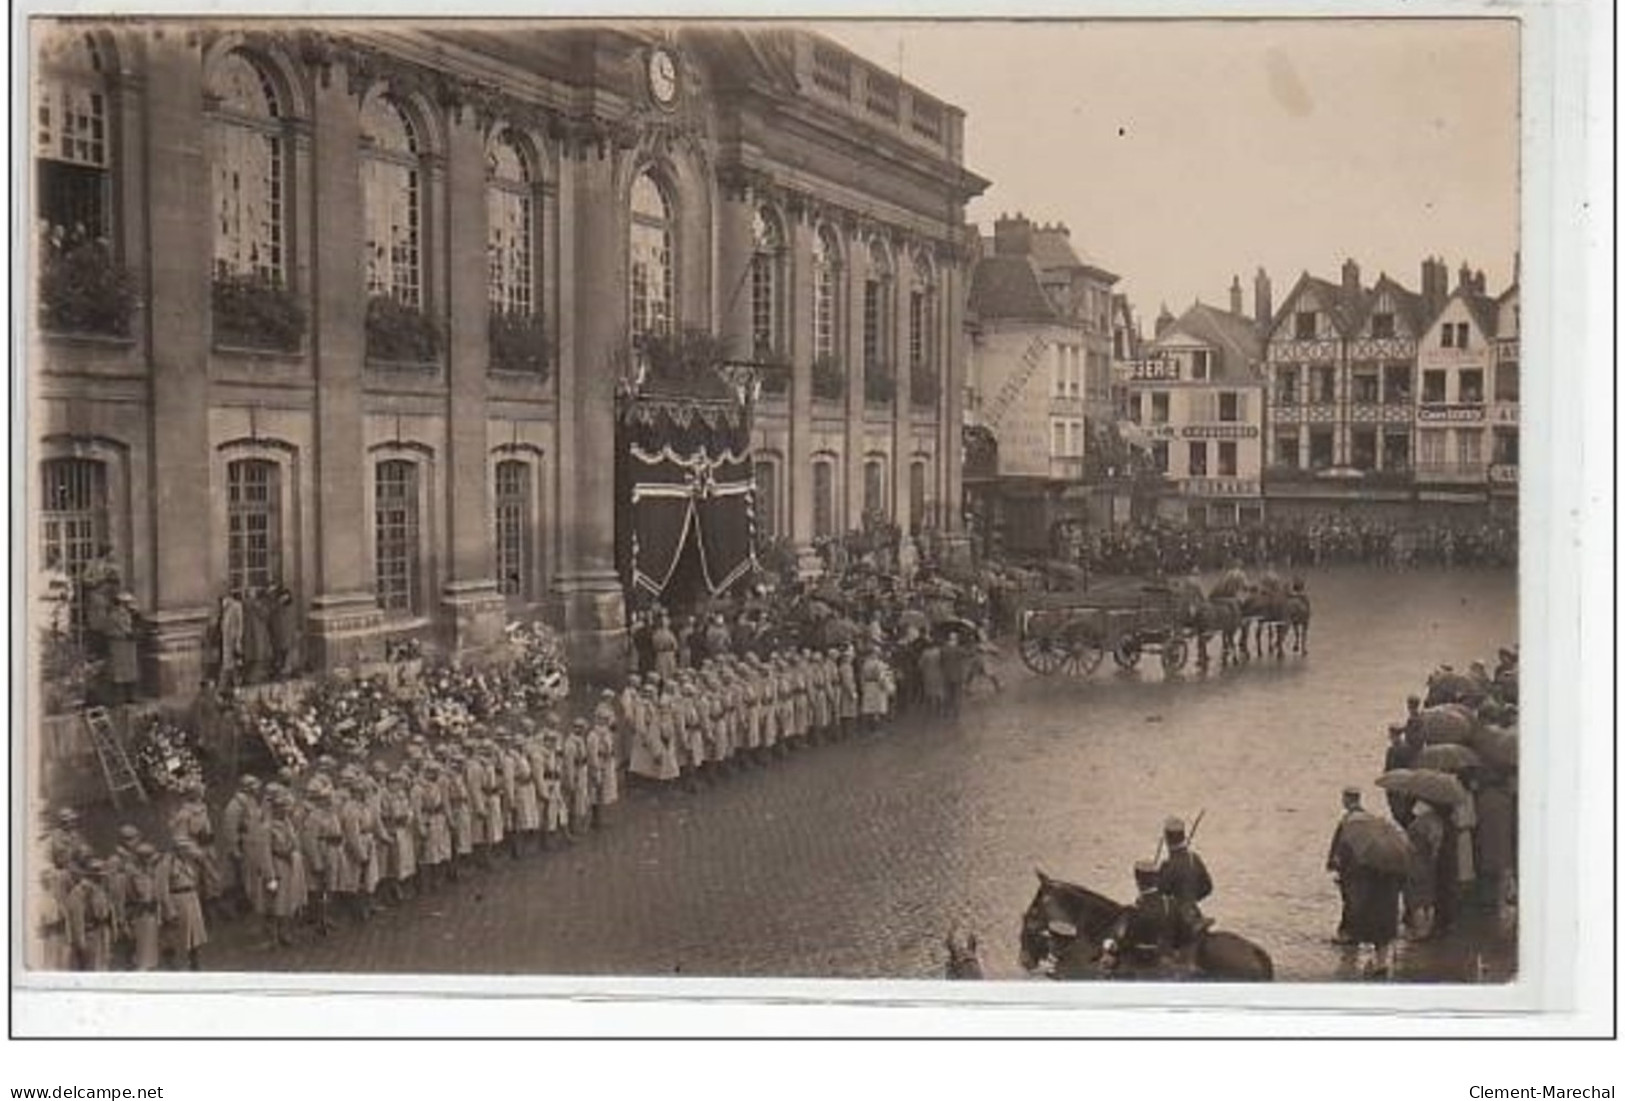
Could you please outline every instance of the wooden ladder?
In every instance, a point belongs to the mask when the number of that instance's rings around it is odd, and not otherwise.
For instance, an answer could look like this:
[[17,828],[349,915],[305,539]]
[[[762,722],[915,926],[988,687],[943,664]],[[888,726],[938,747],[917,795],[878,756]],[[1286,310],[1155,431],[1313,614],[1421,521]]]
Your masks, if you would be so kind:
[[133,791],[138,802],[146,803],[148,798],[140,779],[113,727],[110,715],[106,707],[90,707],[82,712],[82,718],[100,764],[106,785],[115,809],[122,809],[121,800],[125,793]]

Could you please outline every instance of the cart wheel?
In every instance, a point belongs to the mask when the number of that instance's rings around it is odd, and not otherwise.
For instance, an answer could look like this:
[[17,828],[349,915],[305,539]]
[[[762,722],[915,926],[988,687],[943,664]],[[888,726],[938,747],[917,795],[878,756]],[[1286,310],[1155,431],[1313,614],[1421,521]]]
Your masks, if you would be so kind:
[[1066,671],[1073,676],[1084,677],[1091,675],[1098,667],[1103,660],[1104,652],[1094,639],[1084,634],[1077,634],[1068,640]]
[[1184,668],[1187,663],[1189,655],[1189,646],[1184,638],[1173,638],[1164,643],[1161,653],[1164,671],[1170,674],[1177,673]]
[[1025,665],[1035,673],[1046,676],[1054,674],[1060,667],[1066,656],[1065,651],[1057,645],[1051,636],[1031,636],[1021,639],[1019,647],[1020,655]]
[[1125,670],[1131,670],[1135,668],[1140,660],[1141,652],[1138,640],[1122,639],[1113,650],[1113,658],[1118,667]]

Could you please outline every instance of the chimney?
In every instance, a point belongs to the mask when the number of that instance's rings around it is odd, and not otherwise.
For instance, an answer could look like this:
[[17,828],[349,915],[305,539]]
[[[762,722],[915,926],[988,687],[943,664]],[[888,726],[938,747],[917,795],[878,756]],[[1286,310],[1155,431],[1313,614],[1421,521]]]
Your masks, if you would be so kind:
[[1264,268],[1259,267],[1255,275],[1255,320],[1261,325],[1267,325],[1273,320],[1272,288],[1270,280]]
[[1238,275],[1234,275],[1230,290],[1230,311],[1232,315],[1243,316],[1243,294]]
[[1487,281],[1485,272],[1480,268],[1475,272],[1474,281],[1474,286],[1476,293],[1482,296],[1486,294]]
[[1470,291],[1472,287],[1472,270],[1464,260],[1458,272],[1457,292]]
[[1521,282],[1521,251],[1515,251],[1512,278],[1512,283],[1515,287]]
[[1425,309],[1430,319],[1442,306],[1448,295],[1448,270],[1441,258],[1429,257],[1422,262],[1422,277],[1421,294]]
[[1360,292],[1361,286],[1359,265],[1351,258],[1346,260],[1342,268],[1342,284],[1344,291],[1351,294]]
[[994,223],[994,253],[999,256],[1022,256],[1031,254],[1034,226],[1023,214],[1019,212],[1012,217],[1001,215]]
[[1174,325],[1175,319],[1168,309],[1167,304],[1163,303],[1155,323],[1154,331],[1156,339],[1161,339]]

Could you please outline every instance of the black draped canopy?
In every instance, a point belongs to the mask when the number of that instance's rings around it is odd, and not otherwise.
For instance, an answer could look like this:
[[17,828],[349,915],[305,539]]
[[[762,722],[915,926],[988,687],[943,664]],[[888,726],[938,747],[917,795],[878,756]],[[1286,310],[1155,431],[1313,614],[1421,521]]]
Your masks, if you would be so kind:
[[754,485],[747,406],[727,386],[705,389],[650,386],[621,396],[617,419],[617,552],[622,578],[634,603],[657,599],[674,606],[723,593],[750,573],[754,566]]

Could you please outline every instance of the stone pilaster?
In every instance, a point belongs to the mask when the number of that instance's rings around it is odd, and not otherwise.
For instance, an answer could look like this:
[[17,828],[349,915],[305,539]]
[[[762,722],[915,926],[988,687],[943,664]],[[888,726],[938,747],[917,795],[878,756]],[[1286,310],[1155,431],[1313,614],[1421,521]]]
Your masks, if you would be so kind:
[[786,228],[790,236],[789,295],[790,352],[793,365],[789,397],[790,426],[787,483],[790,496],[790,535],[799,552],[804,552],[813,539],[813,480],[811,460],[811,364],[814,359],[812,245],[813,227],[802,220],[794,220]]
[[937,405],[939,430],[937,487],[939,522],[949,532],[962,537],[964,528],[962,494],[965,372],[967,367],[963,313],[966,287],[963,260],[956,259],[951,263],[943,263],[938,299],[937,329],[943,352],[940,363],[940,393]]
[[148,194],[148,241],[163,243],[148,253],[148,331],[152,384],[153,433],[150,489],[155,555],[155,602],[149,616],[150,687],[164,695],[195,691],[201,674],[201,641],[212,595],[208,525],[199,521],[209,515],[208,359],[211,243],[209,219],[198,216],[210,207],[210,179],[201,114],[202,72],[200,52],[186,44],[183,33],[154,34],[148,44],[146,161],[165,183]]
[[896,398],[892,423],[892,458],[891,471],[894,518],[905,534],[909,529],[909,508],[908,477],[913,449],[912,421],[913,417],[912,384],[912,366],[909,341],[909,296],[912,286],[912,260],[900,248],[895,263],[896,277],[889,288],[891,329],[889,334],[896,377]]
[[449,450],[446,461],[451,486],[449,531],[450,577],[441,594],[445,633],[452,653],[486,649],[502,639],[507,607],[494,577],[492,491],[488,473],[487,406],[489,347],[486,241],[488,237],[484,147],[474,112],[449,112],[446,175],[449,380],[447,418]]
[[866,445],[864,425],[866,410],[861,318],[862,286],[865,269],[856,235],[844,235],[841,242],[843,266],[837,285],[837,331],[840,337],[837,353],[841,358],[846,374],[846,381],[842,478],[846,488],[841,509],[837,510],[837,527],[845,531],[860,528],[863,516],[863,461]]
[[383,623],[373,588],[371,523],[366,515],[365,479],[370,476],[364,446],[362,407],[365,305],[364,218],[359,159],[359,104],[348,92],[348,76],[336,65],[329,80],[314,81],[312,115],[314,153],[308,188],[314,229],[312,262],[314,313],[311,329],[316,372],[314,484],[320,488],[316,505],[316,577],[307,633],[313,662],[321,669],[350,663],[370,650],[366,637]]
[[610,157],[590,148],[565,163],[560,190],[560,209],[574,216],[561,218],[560,249],[574,282],[561,298],[561,310],[569,314],[569,343],[561,348],[559,409],[561,567],[555,578],[550,610],[564,628],[574,671],[587,680],[617,676],[625,667],[625,601],[615,561],[615,395],[617,350],[625,346],[628,331],[624,221]]

